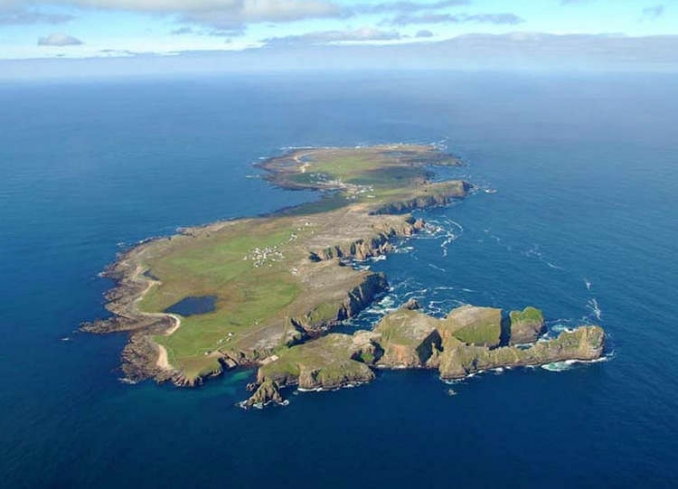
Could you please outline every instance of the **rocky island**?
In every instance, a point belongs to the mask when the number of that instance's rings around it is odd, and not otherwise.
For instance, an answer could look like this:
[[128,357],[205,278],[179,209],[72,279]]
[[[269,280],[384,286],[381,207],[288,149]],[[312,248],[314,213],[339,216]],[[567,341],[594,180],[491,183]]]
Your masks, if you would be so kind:
[[331,332],[332,328],[359,313],[389,288],[385,275],[355,268],[353,263],[390,252],[395,239],[408,237],[424,229],[427,224],[410,216],[410,210],[446,204],[465,197],[473,187],[462,180],[435,181],[432,169],[437,166],[459,166],[460,160],[429,145],[386,145],[373,147],[298,149],[259,163],[269,181],[282,188],[321,190],[321,200],[266,216],[220,222],[200,227],[181,229],[178,235],[146,241],[123,254],[104,273],[118,284],[105,295],[111,318],[82,325],[84,330],[95,333],[126,331],[131,335],[122,355],[124,373],[133,381],[152,378],[190,387],[227,369],[256,366],[258,370],[251,397],[242,405],[251,406],[284,401],[280,388],[294,385],[304,389],[330,389],[370,382],[379,368],[425,368],[438,370],[442,379],[454,379],[496,367],[540,365],[563,360],[594,360],[602,355],[605,333],[597,326],[587,326],[562,333],[556,338],[544,338],[544,318],[540,310],[531,307],[506,314],[500,309],[466,306],[455,309],[442,319],[422,313],[415,301],[384,317],[372,330],[345,334]]

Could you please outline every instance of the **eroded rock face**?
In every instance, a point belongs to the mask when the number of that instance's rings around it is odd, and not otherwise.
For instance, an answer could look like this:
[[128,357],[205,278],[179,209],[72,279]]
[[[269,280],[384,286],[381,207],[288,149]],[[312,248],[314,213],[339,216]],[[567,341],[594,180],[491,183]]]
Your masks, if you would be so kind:
[[387,316],[376,326],[375,331],[379,336],[374,340],[380,345],[384,352],[378,362],[379,366],[391,368],[411,368],[424,367],[433,354],[434,350],[440,349],[441,339],[437,329],[438,320],[421,312],[407,308],[404,308]]
[[512,311],[510,314],[510,344],[515,345],[535,342],[544,331],[545,327],[542,311],[533,307],[527,307],[522,311]]
[[313,363],[301,365],[298,381],[299,388],[307,390],[330,390],[352,385],[367,383],[375,379],[375,373],[365,364],[351,359],[345,359],[316,367]]
[[422,196],[407,200],[391,202],[386,204],[374,211],[375,214],[393,214],[404,213],[415,209],[446,205],[456,199],[465,197],[473,187],[469,182],[443,182],[438,184],[438,188],[430,193],[430,195]]
[[383,273],[370,273],[365,276],[363,282],[349,291],[342,300],[335,302],[322,303],[318,305],[304,316],[291,319],[295,326],[311,332],[324,328],[330,327],[338,323],[354,316],[374,301],[378,295],[388,290],[388,283]]

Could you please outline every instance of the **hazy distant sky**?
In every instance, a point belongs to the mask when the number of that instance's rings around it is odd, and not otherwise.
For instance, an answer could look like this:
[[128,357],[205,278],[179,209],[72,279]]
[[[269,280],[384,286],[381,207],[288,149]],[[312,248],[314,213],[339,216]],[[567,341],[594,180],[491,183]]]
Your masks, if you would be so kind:
[[[264,52],[270,58],[270,50],[301,53],[312,49],[321,60],[320,52],[342,56],[350,52],[379,61],[377,46],[391,46],[385,53],[397,54],[399,45],[416,61],[412,46],[419,46],[421,56],[426,56],[428,46],[449,46],[437,54],[441,60],[452,52],[464,59],[462,65],[468,65],[482,40],[481,53],[489,58],[505,58],[508,49],[513,57],[557,61],[560,55],[575,57],[580,53],[593,64],[607,56],[614,63],[644,63],[643,52],[648,50],[652,63],[665,69],[673,63],[672,47],[678,47],[678,0],[376,0],[0,0],[0,60],[132,57],[160,58],[165,55],[241,56],[232,52]],[[525,46],[525,39],[538,46]],[[633,50],[631,59],[624,53]],[[656,56],[655,50],[662,50],[661,56]],[[279,56],[279,62],[288,62]]]

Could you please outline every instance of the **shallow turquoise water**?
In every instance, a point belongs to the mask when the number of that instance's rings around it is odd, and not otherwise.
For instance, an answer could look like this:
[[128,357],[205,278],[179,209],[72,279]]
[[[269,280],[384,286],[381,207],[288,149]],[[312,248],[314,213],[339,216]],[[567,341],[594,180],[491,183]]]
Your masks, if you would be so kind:
[[[2,345],[0,352],[0,469],[5,487],[347,487],[368,485],[486,487],[675,487],[674,455],[678,449],[678,392],[676,276],[678,166],[675,118],[678,107],[678,87],[670,77],[630,75],[557,77],[446,73],[423,75],[388,74],[298,77],[131,81],[122,83],[0,86],[0,277]],[[394,141],[443,143],[468,163],[459,172],[484,189],[460,204],[423,213],[440,231],[401,244],[400,252],[370,266],[387,273],[394,290],[362,318],[364,323],[412,296],[435,314],[462,302],[518,309],[532,303],[544,309],[552,329],[597,321],[610,332],[609,361],[555,372],[538,369],[482,375],[455,386],[457,396],[447,396],[448,387],[429,372],[385,372],[370,386],[330,393],[290,395],[288,407],[246,413],[233,405],[244,397],[248,373],[225,376],[193,391],[147,383],[132,386],[119,382],[117,367],[125,336],[94,337],[73,332],[80,322],[104,315],[102,294],[111,284],[96,276],[121,248],[149,236],[171,234],[177,227],[266,212],[316,198],[312,193],[279,191],[257,178],[251,163],[286,146],[375,144]]]

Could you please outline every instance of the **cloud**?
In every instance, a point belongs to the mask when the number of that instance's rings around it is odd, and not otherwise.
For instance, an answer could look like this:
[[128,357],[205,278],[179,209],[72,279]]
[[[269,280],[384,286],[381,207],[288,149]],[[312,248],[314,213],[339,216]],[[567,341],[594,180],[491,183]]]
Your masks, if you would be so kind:
[[17,25],[44,24],[60,24],[68,22],[76,17],[71,15],[48,13],[44,13],[31,9],[25,9],[21,10],[17,9],[13,9],[5,11],[0,10],[0,26]]
[[383,22],[388,25],[403,26],[418,24],[437,24],[448,23],[452,24],[473,23],[483,23],[509,25],[516,25],[524,22],[524,19],[512,13],[476,14],[443,14],[428,13],[419,15],[403,14],[397,16],[390,20]]
[[180,27],[182,28],[178,28],[171,31],[171,35],[180,35],[193,34],[194,32],[193,28],[189,27]]
[[[238,23],[245,22],[288,22],[314,18],[336,17],[343,15],[341,7],[330,0],[42,0],[41,5],[56,5],[73,7],[83,10],[90,10],[94,9],[180,15],[200,21],[206,21],[210,19],[220,22]],[[14,3],[29,6],[36,3],[30,0],[15,0]]]
[[438,2],[427,3],[408,1],[400,1],[386,2],[375,4],[359,4],[353,7],[353,11],[357,13],[375,14],[394,13],[410,13],[431,10],[437,10],[456,6],[467,5],[471,4],[470,0],[443,0]]
[[557,35],[538,33],[500,35],[480,34],[459,36],[443,41],[423,42],[310,44],[269,46],[244,50],[202,51],[185,51],[171,56],[148,53],[136,53],[132,56],[78,59],[0,60],[0,80],[79,77],[102,78],[147,75],[223,73],[262,73],[325,72],[333,70],[463,70],[538,71],[558,73],[589,72],[678,73],[678,35],[636,37],[620,35]]
[[664,5],[656,5],[656,6],[645,8],[642,11],[643,18],[647,20],[655,20],[664,14],[665,10]]
[[252,49],[229,55],[240,69],[262,70],[277,67],[286,70],[312,69],[319,70],[335,68],[360,70],[369,69],[449,69],[530,70],[651,71],[655,70],[678,72],[678,36],[659,36],[637,37],[618,35],[562,35],[520,32],[500,35],[486,34],[463,35],[441,41],[427,42],[307,44],[296,45],[293,50],[284,45],[267,46],[267,49]]
[[180,23],[184,24],[205,26],[221,31],[220,35],[234,36],[243,34],[247,24],[270,22],[278,23],[299,21],[309,19],[346,17],[346,13],[340,6],[329,0],[63,0],[76,7],[120,10],[159,14],[176,15]]
[[61,33],[53,33],[45,37],[40,37],[38,40],[38,46],[56,46],[60,47],[80,45],[84,43],[77,38]]
[[428,38],[433,37],[433,33],[429,30],[423,29],[424,30],[419,30],[415,35],[416,38]]
[[390,41],[403,39],[401,35],[398,31],[386,31],[370,28],[352,30],[338,30],[314,32],[299,35],[269,38],[262,41],[266,46],[303,45],[319,45],[334,44],[350,42],[359,42]]

